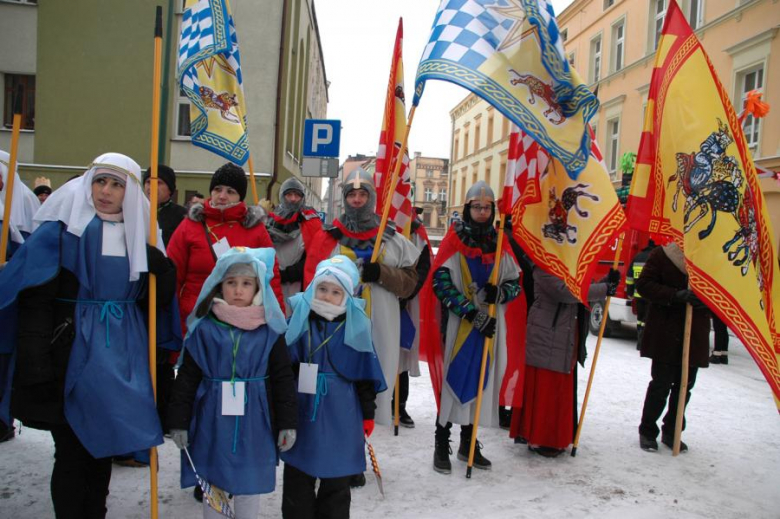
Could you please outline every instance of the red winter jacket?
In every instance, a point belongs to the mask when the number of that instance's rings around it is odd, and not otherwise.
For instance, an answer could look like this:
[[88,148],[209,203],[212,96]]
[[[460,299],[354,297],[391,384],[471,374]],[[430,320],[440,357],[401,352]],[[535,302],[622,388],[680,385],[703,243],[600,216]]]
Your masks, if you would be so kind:
[[[186,319],[193,309],[204,282],[215,266],[215,260],[207,241],[203,223],[204,219],[210,231],[212,244],[225,237],[231,247],[242,246],[250,248],[273,247],[270,237],[262,221],[263,213],[259,207],[247,207],[244,202],[223,211],[211,207],[210,201],[206,200],[205,205],[196,204],[191,208],[187,218],[183,220],[174,233],[167,247],[168,257],[176,264],[177,274],[177,290],[179,301],[182,329],[186,331]],[[280,282],[278,260],[274,266],[274,276],[270,283],[283,312],[285,308],[284,299]]]

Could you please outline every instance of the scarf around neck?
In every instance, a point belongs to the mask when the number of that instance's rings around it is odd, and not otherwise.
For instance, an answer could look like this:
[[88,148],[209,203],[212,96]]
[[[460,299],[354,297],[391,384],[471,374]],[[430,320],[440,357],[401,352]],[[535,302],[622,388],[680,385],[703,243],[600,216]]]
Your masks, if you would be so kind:
[[228,304],[225,300],[215,297],[211,309],[215,316],[221,321],[240,329],[248,331],[256,329],[260,326],[266,324],[265,314],[265,310],[263,306],[252,305],[245,307],[240,307]]

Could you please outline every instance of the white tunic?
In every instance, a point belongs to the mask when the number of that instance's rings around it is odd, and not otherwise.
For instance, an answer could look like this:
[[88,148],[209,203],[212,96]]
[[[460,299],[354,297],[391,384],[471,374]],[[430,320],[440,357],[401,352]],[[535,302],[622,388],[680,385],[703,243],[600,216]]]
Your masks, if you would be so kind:
[[[400,309],[398,297],[377,283],[369,283],[371,304],[366,310],[370,313],[372,324],[372,337],[387,386],[387,390],[377,395],[375,421],[380,424],[389,425],[391,421],[391,401],[394,391],[396,376],[399,372],[400,342]],[[415,265],[420,252],[409,240],[399,233],[394,233],[391,237],[383,236],[379,263],[392,267],[409,267]],[[330,257],[342,253],[341,245],[337,245],[331,253]],[[358,260],[358,268],[363,263]]]
[[[496,325],[496,333],[494,337],[493,357],[488,382],[483,393],[480,416],[480,426],[498,427],[498,407],[500,390],[507,363],[506,340],[505,303],[497,306]],[[463,425],[473,424],[476,409],[476,398],[467,404],[461,404],[446,381],[449,367],[449,360],[452,353],[461,319],[450,311],[448,317],[443,364],[443,377],[439,423],[444,426],[448,422]],[[518,279],[520,270],[517,264],[508,253],[502,252],[498,285],[509,280]],[[441,266],[450,270],[453,284],[462,293],[466,292],[461,279],[461,253],[455,253]]]
[[[280,270],[285,269],[297,263],[301,258],[305,252],[302,234],[300,229],[296,229],[289,234],[296,236],[291,240],[274,244],[279,265]],[[300,281],[289,283],[282,283],[282,288],[286,309],[286,317],[290,317],[292,313],[291,305],[289,303],[289,298],[301,291],[302,285]]]

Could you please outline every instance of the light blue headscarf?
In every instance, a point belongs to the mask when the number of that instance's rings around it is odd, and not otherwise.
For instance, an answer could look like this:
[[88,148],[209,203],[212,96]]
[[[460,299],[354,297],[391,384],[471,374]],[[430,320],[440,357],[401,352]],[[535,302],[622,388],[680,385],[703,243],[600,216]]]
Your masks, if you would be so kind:
[[288,345],[298,340],[309,328],[309,315],[311,311],[311,302],[314,297],[318,279],[327,276],[335,277],[345,290],[346,306],[345,344],[358,352],[373,352],[373,345],[371,333],[371,322],[365,311],[365,300],[353,296],[354,289],[359,286],[359,275],[358,270],[354,262],[344,255],[338,255],[318,263],[315,275],[305,292],[299,293],[291,297],[289,301],[293,309],[285,338]]
[[[219,258],[213,270],[204,283],[193,310],[187,319],[188,338],[206,314],[199,318],[195,315],[203,300],[210,296],[215,287],[220,285],[230,267],[235,264],[251,264],[257,276],[262,296],[262,303],[264,307],[266,323],[276,334],[284,334],[287,328],[284,314],[281,310],[274,293],[270,286],[270,282],[273,276],[273,270],[275,258],[275,251],[271,248],[259,248],[233,247]],[[209,302],[209,309],[213,302]]]

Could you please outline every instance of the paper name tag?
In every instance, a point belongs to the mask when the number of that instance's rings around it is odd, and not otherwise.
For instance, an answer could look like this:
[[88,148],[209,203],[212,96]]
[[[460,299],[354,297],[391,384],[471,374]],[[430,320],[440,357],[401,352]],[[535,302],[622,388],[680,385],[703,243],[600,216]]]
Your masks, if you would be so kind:
[[222,415],[229,416],[244,416],[245,398],[245,383],[242,381],[237,381],[233,383],[229,382],[222,382]]
[[226,237],[223,237],[212,246],[214,252],[217,258],[219,258],[224,254],[230,250],[230,246]]
[[103,256],[120,257],[124,257],[126,254],[125,234],[124,223],[110,222],[103,222],[102,247],[101,251]]
[[301,393],[310,394],[316,394],[317,388],[318,364],[313,364],[301,363],[300,365],[298,391]]

